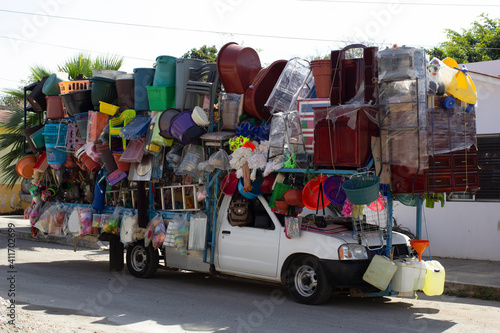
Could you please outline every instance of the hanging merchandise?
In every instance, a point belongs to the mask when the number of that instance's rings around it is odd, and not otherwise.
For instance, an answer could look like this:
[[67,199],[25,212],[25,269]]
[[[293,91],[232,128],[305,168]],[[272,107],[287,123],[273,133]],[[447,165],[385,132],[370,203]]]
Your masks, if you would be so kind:
[[145,238],[145,245],[146,247],[151,243],[155,249],[162,247],[165,240],[166,230],[163,218],[159,212],[149,223],[146,231]]
[[463,64],[461,68],[453,58],[445,58],[442,62],[444,65],[440,67],[440,76],[445,84],[446,89],[446,93],[450,94],[466,103],[474,105],[477,101],[477,91],[474,83],[468,72],[467,68]]
[[301,224],[301,217],[292,217],[289,216],[285,217],[285,234],[288,239],[292,239],[301,237],[300,236]]
[[208,162],[209,165],[217,169],[226,171],[230,169],[229,158],[228,154],[227,153],[224,149],[219,149],[219,151],[211,155]]
[[198,169],[198,164],[202,161],[203,157],[203,151],[201,147],[193,144],[189,144],[183,148],[182,160],[179,166],[176,171],[176,175],[190,175],[196,178],[199,172]]
[[324,207],[329,206],[330,202],[323,192],[323,184],[328,177],[326,176],[320,176],[314,178],[307,183],[304,187],[302,193],[302,197],[304,205],[308,208],[312,210],[324,209]]
[[189,233],[188,250],[204,250],[206,241],[207,224],[208,216],[204,213],[199,213],[191,216],[189,223]]
[[102,227],[103,232],[110,233],[115,235],[119,235],[120,230],[121,216],[123,215],[124,209],[124,208],[119,206],[114,209],[113,213],[109,218],[104,221],[100,221],[105,224]]

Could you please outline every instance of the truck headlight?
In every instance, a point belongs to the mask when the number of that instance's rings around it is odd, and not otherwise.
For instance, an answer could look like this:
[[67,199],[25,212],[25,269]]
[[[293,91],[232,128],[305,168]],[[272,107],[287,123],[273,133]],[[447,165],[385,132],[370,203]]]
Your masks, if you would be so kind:
[[342,260],[355,260],[368,259],[368,255],[365,247],[357,244],[345,244],[339,247],[339,258]]

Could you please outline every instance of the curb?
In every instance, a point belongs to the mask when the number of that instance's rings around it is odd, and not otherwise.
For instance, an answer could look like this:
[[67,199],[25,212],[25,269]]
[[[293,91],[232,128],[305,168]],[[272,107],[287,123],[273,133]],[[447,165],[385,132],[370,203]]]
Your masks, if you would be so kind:
[[482,286],[473,284],[463,283],[459,282],[445,281],[445,285],[444,290],[445,293],[450,293],[465,292],[468,296],[476,298],[482,298],[481,295],[486,296],[492,299],[496,299],[500,298],[500,288],[492,286]]
[[[100,249],[101,247],[97,242],[88,238],[68,238],[64,236],[46,235],[35,238],[32,237],[29,228],[16,228],[15,235],[16,239],[30,240],[35,242],[52,243],[73,246],[89,249]],[[8,237],[8,230],[5,228],[0,228],[0,236],[4,237]],[[96,238],[91,236],[82,236],[85,237],[89,237]]]

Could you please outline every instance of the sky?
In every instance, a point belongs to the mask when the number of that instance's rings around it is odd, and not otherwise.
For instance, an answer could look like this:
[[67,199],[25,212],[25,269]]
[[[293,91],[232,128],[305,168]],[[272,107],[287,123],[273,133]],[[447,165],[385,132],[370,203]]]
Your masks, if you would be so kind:
[[228,42],[235,42],[258,50],[261,62],[265,66],[278,59],[305,58],[327,54],[348,44],[368,41],[384,48],[394,44],[430,48],[446,39],[445,28],[460,31],[471,27],[472,22],[479,19],[480,13],[486,13],[491,18],[500,18],[500,3],[496,0],[305,0],[109,0],[28,0],[16,1],[0,0],[0,67],[0,90],[18,87],[29,75],[29,66],[41,65],[55,72],[58,65],[82,51],[93,55],[118,55],[124,57],[124,63],[121,69],[131,73],[137,67],[152,67],[157,56],[164,55],[180,57],[188,50],[206,45],[215,45],[218,49]]

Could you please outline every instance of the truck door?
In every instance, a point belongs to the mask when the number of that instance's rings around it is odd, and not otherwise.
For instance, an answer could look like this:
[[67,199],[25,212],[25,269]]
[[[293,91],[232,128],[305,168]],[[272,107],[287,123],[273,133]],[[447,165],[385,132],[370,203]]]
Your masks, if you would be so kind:
[[277,266],[280,235],[280,225],[274,214],[270,209],[266,200],[261,196],[256,199],[250,200],[250,205],[253,210],[254,221],[245,226],[233,226],[229,223],[226,206],[224,210],[222,217],[217,246],[218,250],[218,258],[219,270],[222,272],[232,273],[240,275],[276,277],[277,273]]

